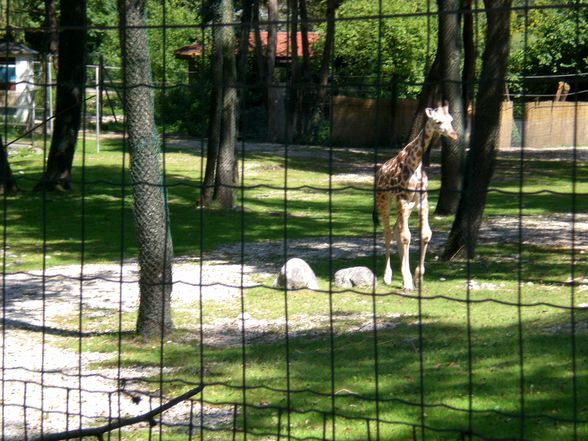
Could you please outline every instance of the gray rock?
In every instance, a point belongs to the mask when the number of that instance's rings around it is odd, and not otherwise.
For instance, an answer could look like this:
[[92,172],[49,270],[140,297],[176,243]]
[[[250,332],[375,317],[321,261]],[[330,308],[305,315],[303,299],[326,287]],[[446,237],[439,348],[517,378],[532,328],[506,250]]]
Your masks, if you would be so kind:
[[282,267],[272,286],[275,287],[285,287],[289,289],[306,289],[304,288],[315,290],[319,289],[315,274],[309,265],[303,260],[299,258],[292,258]]
[[376,285],[376,280],[372,271],[366,267],[353,267],[342,269],[336,272],[334,277],[335,281],[335,286],[341,288],[364,287],[370,287]]

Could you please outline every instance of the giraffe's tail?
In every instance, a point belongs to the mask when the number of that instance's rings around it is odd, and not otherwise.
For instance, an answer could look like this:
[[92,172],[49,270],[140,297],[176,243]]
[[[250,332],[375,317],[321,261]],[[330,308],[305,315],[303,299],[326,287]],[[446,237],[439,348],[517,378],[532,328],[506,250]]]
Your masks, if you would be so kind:
[[372,217],[374,225],[378,226],[380,224],[379,219],[377,207],[374,204],[373,214],[372,212]]

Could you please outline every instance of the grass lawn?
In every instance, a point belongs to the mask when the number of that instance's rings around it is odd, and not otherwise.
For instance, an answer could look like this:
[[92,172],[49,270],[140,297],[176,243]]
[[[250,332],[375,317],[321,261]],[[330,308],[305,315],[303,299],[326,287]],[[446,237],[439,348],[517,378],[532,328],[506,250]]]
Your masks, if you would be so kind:
[[[174,311],[176,330],[162,345],[141,341],[130,333],[84,336],[82,350],[107,354],[94,368],[165,366],[168,371],[153,376],[153,392],[161,379],[165,396],[175,396],[188,389],[184,382],[207,384],[198,399],[212,408],[237,410],[235,421],[193,431],[194,439],[222,440],[233,438],[263,440],[277,439],[402,440],[458,440],[471,430],[475,439],[517,439],[540,440],[588,439],[588,309],[570,307],[588,303],[587,285],[571,286],[568,282],[573,264],[575,277],[586,278],[586,255],[578,250],[574,255],[543,240],[520,246],[516,243],[482,244],[474,261],[441,262],[429,255],[424,290],[407,296],[399,290],[397,263],[394,259],[395,286],[389,289],[380,282],[375,290],[338,291],[330,283],[331,272],[347,266],[366,265],[382,272],[383,256],[309,262],[318,275],[321,291],[286,292],[269,288],[272,279],[263,281],[265,286],[242,290],[242,295],[222,302],[205,302]],[[291,147],[286,161],[282,152],[254,151],[240,163],[243,186],[238,191],[235,211],[196,208],[202,168],[201,149],[167,149],[165,163],[175,255],[199,257],[225,244],[317,237],[367,237],[375,232],[371,220],[373,182],[350,175],[361,169],[370,171],[375,160],[373,152],[337,150],[330,163],[328,149],[312,149],[304,156]],[[7,273],[58,265],[118,261],[136,256],[127,157],[119,141],[102,142],[100,154],[91,142],[78,151],[72,193],[62,194],[30,192],[42,171],[42,155],[23,148],[9,158],[23,191],[2,201]],[[548,216],[588,212],[588,163],[561,161],[501,159],[498,163],[485,214],[489,217]],[[251,317],[242,334],[244,344],[218,343],[214,338],[227,318],[234,319],[244,312]],[[118,327],[118,317],[91,315],[82,322],[94,332]],[[164,427],[164,440],[187,440],[187,427]],[[449,231],[452,218],[430,216],[434,235]],[[434,167],[431,174],[431,203],[434,207],[440,182]],[[132,331],[136,318],[133,312],[122,314],[122,330]],[[147,431],[137,430],[124,435],[122,439],[147,439]],[[77,351],[78,339],[63,339],[63,345]],[[477,281],[476,289],[467,290],[468,278]],[[64,322],[78,323],[78,317],[63,317]]]

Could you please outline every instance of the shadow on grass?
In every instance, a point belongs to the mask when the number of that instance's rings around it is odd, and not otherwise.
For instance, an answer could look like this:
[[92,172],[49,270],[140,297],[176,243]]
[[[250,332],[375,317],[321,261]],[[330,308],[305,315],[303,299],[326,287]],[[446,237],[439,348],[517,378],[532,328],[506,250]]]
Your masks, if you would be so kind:
[[135,332],[124,332],[120,333],[116,331],[83,331],[66,329],[50,326],[44,326],[38,325],[21,320],[5,318],[3,321],[5,330],[21,330],[63,337],[83,338],[92,337],[106,337],[110,336],[118,338],[119,336],[128,337],[134,336]]
[[[27,191],[41,178],[40,159],[21,158],[23,171],[18,183],[24,190],[15,196],[9,196],[0,203],[6,222],[6,243],[16,251],[8,259],[9,271],[42,266],[43,254],[50,254],[52,258],[47,264],[79,262],[82,258],[89,261],[117,260],[136,256],[137,250],[133,228],[131,188],[128,177],[128,162],[123,164],[120,140],[104,140],[103,145],[105,155],[94,155],[81,172],[79,155],[74,175],[74,189],[66,194],[42,194]],[[171,226],[176,255],[198,256],[201,251],[208,251],[229,243],[277,240],[319,236],[367,236],[373,232],[371,221],[372,204],[371,183],[359,184],[364,190],[349,189],[329,195],[328,189],[288,191],[286,204],[280,190],[272,194],[267,188],[246,189],[241,202],[241,191],[237,190],[236,210],[229,211],[212,209],[198,210],[195,204],[199,196],[200,166],[190,167],[189,157],[200,163],[200,149],[184,150],[170,149],[167,181]],[[329,151],[325,148],[315,148],[319,156],[295,156],[289,159],[288,166],[301,173],[294,180],[304,185],[315,185],[316,177],[305,179],[305,173],[315,172],[323,175],[328,184],[328,172],[350,172],[371,169],[370,152],[337,152],[334,168],[329,169]],[[570,163],[530,161],[524,168],[540,175],[532,178],[536,184],[541,183],[543,188],[555,188],[570,175]],[[571,195],[536,194],[524,196],[525,209],[548,213],[569,213],[573,207]],[[486,212],[492,214],[518,214],[519,198],[512,194],[490,193]],[[271,153],[251,153],[245,161],[260,162],[266,158],[279,164],[279,159]],[[498,168],[510,185],[516,182],[514,161],[510,161],[512,170],[508,171]],[[284,171],[276,171],[275,176],[268,172],[263,177],[278,187],[284,182],[276,177]],[[576,197],[575,210],[588,209],[582,198]],[[451,224],[449,219],[433,220],[434,223]],[[577,175],[581,176],[587,165],[582,164]],[[91,146],[87,145],[87,156],[93,155]],[[188,163],[183,155],[188,153]]]
[[[174,380],[199,381],[199,374],[193,370],[203,361],[205,388],[203,399],[211,405],[239,407],[238,428],[251,435],[285,436],[288,432],[293,439],[323,439],[325,429],[329,440],[334,429],[339,440],[366,440],[378,433],[381,439],[410,439],[415,430],[420,440],[422,427],[427,438],[437,440],[456,440],[471,433],[473,439],[522,439],[537,440],[572,439],[576,429],[579,440],[588,435],[588,408],[586,316],[577,316],[577,332],[572,340],[569,314],[555,312],[539,320],[524,320],[519,328],[515,310],[472,305],[470,327],[466,326],[465,310],[450,318],[436,313],[402,317],[382,316],[385,326],[377,331],[359,331],[337,325],[348,318],[339,307],[333,316],[335,333],[318,321],[304,333],[295,333],[292,326],[287,340],[284,327],[281,335],[268,337],[267,330],[246,326],[244,337],[250,342],[242,346],[223,348],[205,346],[213,331],[204,332],[204,352],[200,354],[198,341],[166,346],[163,360],[166,367],[174,368]],[[134,348],[135,354],[123,354],[124,363],[141,365],[146,346]],[[494,325],[489,313],[508,317],[508,323]],[[398,303],[407,302],[416,308],[416,300],[400,299]],[[298,320],[292,311],[292,325]]]

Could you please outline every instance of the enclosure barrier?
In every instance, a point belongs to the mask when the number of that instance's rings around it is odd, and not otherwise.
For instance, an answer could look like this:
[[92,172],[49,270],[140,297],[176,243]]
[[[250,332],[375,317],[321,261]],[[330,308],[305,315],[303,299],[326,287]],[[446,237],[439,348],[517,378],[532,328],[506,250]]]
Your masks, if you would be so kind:
[[[585,75],[571,74],[575,101],[532,103],[522,75],[519,94],[502,103],[489,163],[496,164],[487,190],[464,185],[484,167],[465,156],[463,186],[448,193],[475,195],[484,206],[475,253],[444,255],[456,214],[433,214],[442,190],[443,152],[431,150],[428,168],[432,234],[423,282],[410,291],[400,283],[400,255],[392,253],[393,278],[389,285],[383,284],[384,240],[381,227],[372,223],[376,192],[398,188],[415,194],[410,251],[412,271],[422,249],[423,190],[378,186],[373,176],[405,143],[418,104],[415,99],[389,100],[382,77],[385,63],[394,72],[414,62],[423,70],[433,64],[438,19],[457,18],[456,12],[438,13],[434,2],[341,1],[313,2],[311,13],[327,15],[305,20],[306,1],[281,2],[275,20],[253,9],[264,2],[243,1],[241,15],[224,23],[217,14],[184,2],[147,2],[150,21],[131,27],[143,48],[156,43],[151,56],[156,82],[141,69],[129,72],[147,75],[127,88],[129,54],[123,50],[121,75],[97,67],[86,85],[98,100],[96,113],[85,97],[70,191],[33,190],[46,167],[53,140],[45,129],[40,149],[16,150],[4,129],[1,172],[9,162],[19,191],[0,195],[2,287],[0,438],[7,441],[75,439],[126,440],[245,440],[577,441],[588,439],[588,151],[586,104],[578,100]],[[266,84],[251,71],[267,69],[267,47],[256,47],[259,29],[285,28],[300,40],[310,24],[326,34],[328,24],[336,23],[333,50],[322,72],[317,69],[303,81],[315,87],[299,100],[293,65],[311,52],[308,47],[285,46],[276,72]],[[164,249],[174,248],[175,257],[152,266],[147,277],[139,262],[143,243],[134,236],[138,186],[164,200]],[[558,14],[579,41],[588,12],[585,2],[508,2],[526,60],[528,27]],[[175,47],[185,43],[185,32],[209,46],[229,28],[236,32],[225,43],[248,37],[249,26],[254,38],[249,59],[235,60],[236,48],[225,49],[221,72],[211,59],[190,59],[191,84],[171,62]],[[374,68],[357,87],[340,88],[340,70],[371,62],[363,58],[355,65],[342,55],[358,38],[357,53],[376,36]],[[126,36],[116,20],[140,1],[104,2],[108,22],[62,27],[92,30],[96,45]],[[151,311],[171,312],[174,325],[168,330],[164,319],[154,336],[138,333],[138,314],[146,288],[162,295]],[[485,5],[503,2],[462,1],[459,23],[471,22],[481,57],[487,23]],[[221,156],[212,146],[215,127],[221,127],[216,146],[234,142],[228,152],[232,181],[206,182],[207,166]],[[101,105],[115,115],[114,128],[97,148],[88,123],[94,111],[99,124]],[[207,136],[189,136],[168,120],[172,109],[194,123],[207,119]],[[310,269],[299,286],[287,286],[297,274],[287,272],[291,258],[303,259]],[[153,173],[133,180],[131,161],[152,146],[143,159]],[[268,138],[248,138],[246,112],[252,113]],[[143,90],[142,110],[128,111],[128,95],[133,88]],[[203,194],[232,190],[228,208],[218,199],[208,204]],[[324,92],[319,111],[290,117]],[[317,144],[303,143],[289,132],[304,125]],[[396,57],[395,49],[427,48],[421,55]],[[403,96],[427,84],[402,79]],[[46,102],[42,126],[60,116]],[[223,0],[207,6],[226,5],[225,13],[233,17],[235,3]],[[33,29],[21,25],[9,28],[21,39]],[[338,271],[352,269],[365,275],[361,281]],[[198,101],[189,93],[201,87],[207,100]],[[144,210],[143,223],[148,225],[156,210]],[[375,88],[370,100],[355,96]],[[226,114],[237,96],[238,112]],[[29,10],[21,1],[15,13]],[[86,4],[62,0],[61,5]],[[243,68],[243,77],[231,80]]]

